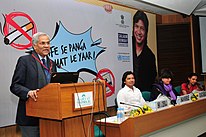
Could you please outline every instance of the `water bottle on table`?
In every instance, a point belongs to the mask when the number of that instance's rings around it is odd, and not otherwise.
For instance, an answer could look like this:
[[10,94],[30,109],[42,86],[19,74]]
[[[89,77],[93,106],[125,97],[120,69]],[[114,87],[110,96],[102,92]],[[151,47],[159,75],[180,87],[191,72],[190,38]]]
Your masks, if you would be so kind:
[[124,121],[124,108],[117,108],[117,122],[119,123],[123,121]]

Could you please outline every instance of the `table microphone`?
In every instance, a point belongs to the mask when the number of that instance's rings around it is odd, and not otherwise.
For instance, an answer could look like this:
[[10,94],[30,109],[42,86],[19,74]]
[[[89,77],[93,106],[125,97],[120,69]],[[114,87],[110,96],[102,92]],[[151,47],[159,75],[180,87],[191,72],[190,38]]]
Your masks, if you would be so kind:
[[171,104],[174,106],[175,106],[176,102],[176,100],[173,100],[166,95],[164,95],[162,91],[161,92],[159,88],[155,88],[160,92],[160,94],[164,96],[168,99],[169,99]]
[[144,115],[145,111],[139,106],[130,104],[122,102],[119,103],[121,104],[131,106],[135,107],[140,108]]

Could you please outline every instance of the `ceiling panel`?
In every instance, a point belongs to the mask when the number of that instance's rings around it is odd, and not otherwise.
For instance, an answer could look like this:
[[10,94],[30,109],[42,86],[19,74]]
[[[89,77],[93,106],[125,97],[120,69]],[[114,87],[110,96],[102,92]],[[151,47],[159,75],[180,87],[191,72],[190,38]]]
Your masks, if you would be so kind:
[[180,13],[187,14],[185,15],[190,15],[195,9],[201,1],[202,0],[140,0],[150,4],[154,4],[154,5],[169,9],[175,11],[179,12]]
[[170,14],[179,14],[191,15],[193,14],[199,16],[206,16],[206,0],[99,0],[102,1],[106,2],[115,3],[121,5],[125,5],[125,6],[145,11],[152,13],[163,15]]

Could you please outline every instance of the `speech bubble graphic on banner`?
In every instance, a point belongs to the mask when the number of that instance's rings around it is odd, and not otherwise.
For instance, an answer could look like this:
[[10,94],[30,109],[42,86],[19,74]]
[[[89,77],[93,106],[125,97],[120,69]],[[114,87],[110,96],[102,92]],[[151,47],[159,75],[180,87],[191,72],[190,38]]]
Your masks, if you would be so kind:
[[[97,46],[98,45],[102,43],[102,42],[101,38],[95,41],[93,41],[91,37],[91,33],[92,27],[88,29],[88,30],[84,32],[79,34],[75,34],[70,32],[65,28],[61,22],[60,21],[59,26],[57,23],[56,32],[54,36],[51,41],[51,48],[50,57],[58,64],[68,71],[73,72],[75,72],[83,70],[87,70],[92,73],[95,74],[97,73],[96,64],[96,60],[99,55],[103,52],[105,48]],[[64,71],[59,69],[58,71]]]

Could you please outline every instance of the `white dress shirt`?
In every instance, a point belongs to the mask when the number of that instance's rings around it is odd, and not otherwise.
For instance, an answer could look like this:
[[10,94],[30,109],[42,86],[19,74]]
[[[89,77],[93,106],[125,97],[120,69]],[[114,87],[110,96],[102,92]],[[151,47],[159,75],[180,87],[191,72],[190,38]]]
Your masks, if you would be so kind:
[[117,95],[117,99],[118,107],[124,108],[124,110],[130,110],[134,108],[136,108],[128,105],[120,104],[120,102],[122,102],[128,104],[134,105],[142,107],[145,103],[146,105],[146,103],[143,97],[142,96],[141,91],[137,88],[134,86],[133,85],[133,89],[132,89],[125,85],[123,89],[122,87],[121,91],[120,89]]

